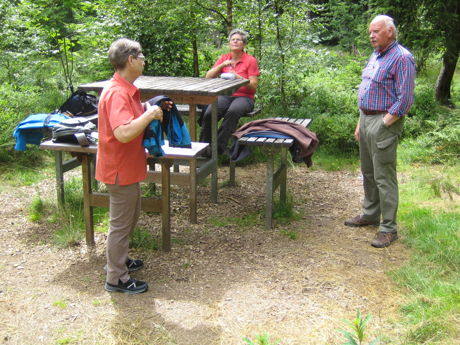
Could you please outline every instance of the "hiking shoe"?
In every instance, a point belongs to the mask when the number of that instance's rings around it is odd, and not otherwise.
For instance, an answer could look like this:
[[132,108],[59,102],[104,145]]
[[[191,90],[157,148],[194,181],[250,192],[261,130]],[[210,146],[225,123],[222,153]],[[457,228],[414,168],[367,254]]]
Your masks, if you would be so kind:
[[114,285],[107,282],[105,284],[105,290],[109,291],[110,292],[121,292],[131,294],[136,294],[146,292],[148,289],[148,285],[146,282],[134,279],[135,278],[130,278],[127,282],[123,283],[122,283],[120,279],[118,285]]
[[[128,272],[133,272],[138,270],[142,268],[143,266],[144,265],[142,260],[136,259],[136,260],[128,258],[126,262],[126,265],[128,269]],[[104,267],[104,270],[107,271],[107,263]]]
[[352,227],[359,227],[371,225],[379,225],[380,222],[377,220],[372,221],[366,220],[359,215],[345,221],[344,224],[344,225]]
[[398,239],[397,232],[378,232],[375,236],[371,243],[372,246],[378,248],[383,248],[388,246],[393,242]]
[[127,267],[129,272],[133,272],[138,270],[142,268],[143,266],[144,265],[142,260],[136,259],[132,259],[128,258],[126,262]]

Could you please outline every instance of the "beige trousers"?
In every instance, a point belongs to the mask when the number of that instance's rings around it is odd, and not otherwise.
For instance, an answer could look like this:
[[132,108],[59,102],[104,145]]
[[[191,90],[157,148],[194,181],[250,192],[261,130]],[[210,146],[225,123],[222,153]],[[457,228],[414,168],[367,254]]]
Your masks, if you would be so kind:
[[106,255],[107,257],[107,276],[106,281],[111,284],[117,285],[120,279],[124,284],[129,278],[128,270],[126,264],[128,256],[129,242],[129,236],[136,226],[140,214],[141,200],[140,183],[121,186],[117,184],[107,185],[109,191],[110,201],[110,226],[107,241]]

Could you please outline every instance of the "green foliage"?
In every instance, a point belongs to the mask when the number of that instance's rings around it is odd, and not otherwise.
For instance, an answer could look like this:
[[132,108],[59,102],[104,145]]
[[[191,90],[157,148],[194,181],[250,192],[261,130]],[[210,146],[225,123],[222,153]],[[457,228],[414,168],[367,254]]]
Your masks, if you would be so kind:
[[[452,110],[448,108],[443,108],[444,114],[440,115],[437,121],[428,120],[424,121],[425,125],[424,132],[417,137],[404,141],[402,145],[406,150],[404,159],[409,162],[420,162],[432,164],[455,164],[460,156],[460,111],[456,109]],[[417,121],[419,119],[409,119],[407,122]]]
[[[342,345],[364,345],[364,341],[366,337],[366,329],[367,325],[371,318],[370,314],[362,318],[361,311],[357,310],[356,318],[351,321],[345,320],[351,330],[351,331],[344,330],[340,330],[348,341]],[[380,343],[379,337],[370,342],[369,345],[376,345]]]
[[234,226],[241,230],[248,227],[256,225],[260,222],[260,215],[256,213],[252,213],[250,214],[246,214],[240,217],[212,217],[209,221],[215,226],[221,227],[225,227]]
[[279,200],[275,201],[273,208],[273,218],[280,222],[284,224],[291,222],[293,220],[299,220],[302,216],[297,212],[295,211],[294,207],[294,203],[292,195],[288,194],[284,203]]
[[255,341],[255,342],[250,339],[246,337],[243,338],[244,342],[248,345],[279,345],[280,343],[280,341],[279,340],[275,340],[275,342],[273,342],[270,340],[270,336],[267,334],[263,334],[261,335],[257,335]]
[[398,214],[406,243],[411,249],[412,255],[408,263],[391,273],[396,282],[407,290],[409,295],[408,301],[402,306],[401,310],[408,325],[407,338],[411,344],[433,344],[438,343],[453,344],[458,336],[457,320],[460,315],[460,277],[458,267],[460,267],[460,241],[459,232],[460,226],[459,205],[446,194],[441,192],[441,198],[434,197],[433,185],[434,181],[448,181],[458,189],[459,184],[458,165],[451,167],[411,167],[411,178],[401,185],[401,206]]
[[154,236],[153,236],[152,232],[147,229],[145,229],[137,226],[131,235],[130,240],[130,245],[129,243],[130,248],[138,248],[148,250],[158,250],[159,246],[158,239]]
[[35,197],[32,201],[30,206],[29,207],[29,212],[28,216],[29,220],[33,222],[37,222],[41,220],[43,215],[44,204],[42,199],[39,197]]

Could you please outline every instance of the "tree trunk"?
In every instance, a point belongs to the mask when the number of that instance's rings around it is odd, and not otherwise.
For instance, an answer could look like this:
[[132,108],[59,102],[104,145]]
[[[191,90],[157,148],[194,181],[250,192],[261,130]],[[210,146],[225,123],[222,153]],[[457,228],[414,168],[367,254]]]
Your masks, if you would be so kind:
[[436,83],[436,92],[435,96],[437,101],[442,104],[452,106],[450,89],[460,52],[460,7],[457,1],[456,7],[449,7],[449,9],[455,16],[449,23],[444,34],[445,46],[446,50],[443,56],[443,65],[442,67]]
[[458,58],[458,51],[453,57],[450,52],[446,52],[443,57],[443,65],[442,67],[436,83],[436,100],[444,105],[452,105],[451,100],[450,102],[451,96],[450,89]]
[[199,77],[199,66],[198,47],[197,42],[196,35],[195,35],[192,40],[193,58],[193,76],[195,77]]
[[233,0],[227,0],[227,35],[230,34],[230,33],[233,28]]

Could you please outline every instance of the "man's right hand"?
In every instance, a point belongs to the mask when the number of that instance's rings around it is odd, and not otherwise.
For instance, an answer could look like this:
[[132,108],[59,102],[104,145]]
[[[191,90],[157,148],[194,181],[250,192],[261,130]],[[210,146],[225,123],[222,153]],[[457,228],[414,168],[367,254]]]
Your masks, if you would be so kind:
[[359,126],[360,128],[359,123],[360,125],[359,121],[359,119],[357,125],[358,126],[356,126],[354,134],[355,140],[359,142],[360,139]]

